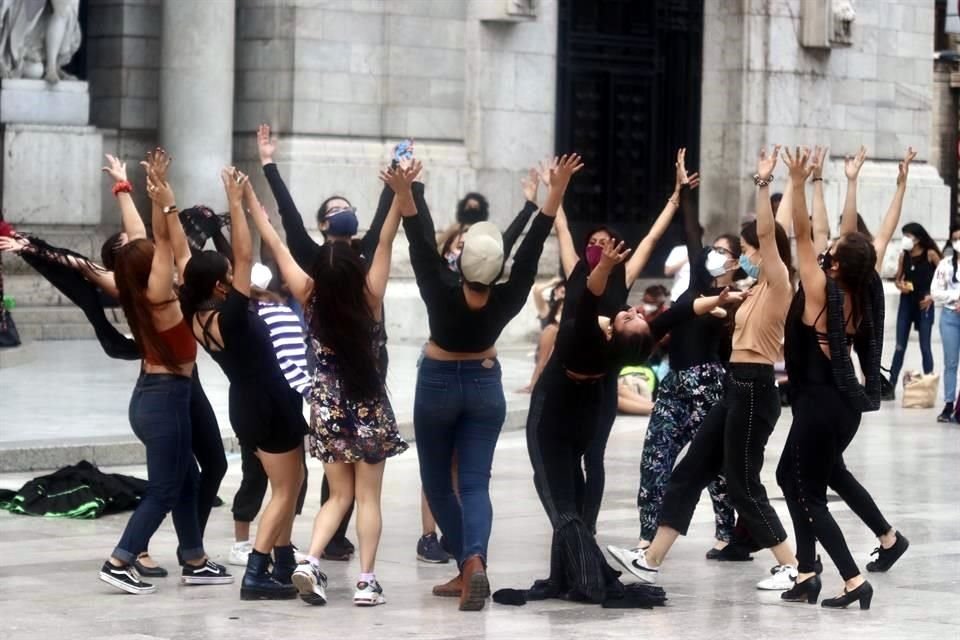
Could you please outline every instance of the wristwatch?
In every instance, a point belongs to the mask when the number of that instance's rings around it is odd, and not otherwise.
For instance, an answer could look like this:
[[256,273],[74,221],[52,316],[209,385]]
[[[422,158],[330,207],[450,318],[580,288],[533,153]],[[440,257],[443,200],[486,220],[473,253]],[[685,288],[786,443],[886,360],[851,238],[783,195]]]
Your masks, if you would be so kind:
[[166,215],[179,212],[178,211],[178,210],[175,204],[164,207],[163,206],[162,213]]

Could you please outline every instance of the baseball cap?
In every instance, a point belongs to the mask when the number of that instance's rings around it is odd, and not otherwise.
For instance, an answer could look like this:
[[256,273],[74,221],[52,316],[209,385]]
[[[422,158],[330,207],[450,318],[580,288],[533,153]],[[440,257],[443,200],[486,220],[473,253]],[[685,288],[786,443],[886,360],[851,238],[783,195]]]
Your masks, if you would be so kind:
[[261,263],[255,263],[252,268],[251,275],[251,284],[260,289],[267,289],[272,279],[273,275],[269,267]]
[[504,252],[502,235],[496,225],[486,220],[472,225],[464,235],[462,251],[460,257],[460,270],[466,282],[490,286],[497,280],[503,270]]

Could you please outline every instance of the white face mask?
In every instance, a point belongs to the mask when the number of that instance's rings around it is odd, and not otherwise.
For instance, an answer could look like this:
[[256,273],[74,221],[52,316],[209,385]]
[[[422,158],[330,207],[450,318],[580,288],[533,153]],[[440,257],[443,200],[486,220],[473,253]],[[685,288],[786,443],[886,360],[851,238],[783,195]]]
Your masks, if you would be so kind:
[[644,314],[649,316],[654,313],[659,309],[658,305],[653,304],[649,303],[643,303],[642,307]]
[[901,250],[909,252],[914,248],[914,240],[908,236],[904,236],[901,240]]
[[715,250],[711,250],[708,254],[705,261],[705,266],[709,274],[714,277],[718,277],[724,275],[727,271],[726,264],[727,260],[725,255]]
[[951,244],[953,251],[959,254],[960,254],[960,239],[956,240],[953,240]]

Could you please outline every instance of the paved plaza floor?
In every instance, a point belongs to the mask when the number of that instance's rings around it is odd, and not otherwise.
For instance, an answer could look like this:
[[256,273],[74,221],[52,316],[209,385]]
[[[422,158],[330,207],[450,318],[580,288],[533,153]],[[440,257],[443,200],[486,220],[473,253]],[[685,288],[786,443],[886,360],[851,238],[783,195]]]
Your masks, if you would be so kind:
[[[481,613],[458,613],[455,601],[431,597],[429,587],[452,576],[451,566],[431,566],[416,562],[415,544],[420,532],[419,487],[415,448],[387,464],[383,499],[384,527],[377,568],[388,603],[372,610],[355,608],[350,600],[359,562],[323,564],[330,578],[329,605],[316,609],[298,601],[249,603],[239,601],[239,583],[229,586],[184,587],[174,577],[158,580],[159,592],[141,598],[116,592],[97,580],[97,570],[119,537],[128,515],[122,514],[91,521],[62,521],[0,514],[0,639],[33,640],[52,638],[127,640],[226,638],[240,639],[363,637],[478,640],[482,638],[706,638],[781,639],[789,637],[834,639],[957,638],[960,634],[960,502],[957,495],[957,462],[960,457],[960,426],[935,424],[933,411],[905,411],[888,405],[866,418],[847,455],[848,465],[871,491],[889,520],[912,540],[910,550],[890,573],[870,576],[876,592],[871,611],[831,611],[803,604],[783,604],[776,593],[759,592],[753,587],[773,562],[769,553],[759,553],[751,563],[717,564],[704,559],[713,531],[709,499],[701,500],[689,538],[679,541],[661,578],[670,599],[666,607],[655,610],[614,610],[556,601],[515,608],[491,604]],[[490,549],[490,574],[493,588],[525,587],[547,573],[550,528],[535,493],[522,431],[508,431],[500,439],[491,488],[496,515]],[[620,419],[607,450],[607,491],[598,529],[600,543],[633,544],[637,534],[635,498],[645,419]],[[861,568],[877,542],[842,502],[830,504]],[[206,537],[207,552],[223,560],[232,540],[232,522],[227,506],[214,511]],[[768,447],[764,478],[789,531],[789,518],[772,474],[790,422],[786,411]],[[295,540],[305,545],[319,501],[320,466],[311,460],[311,486],[305,510],[295,525]],[[175,537],[168,518],[150,546],[158,560],[173,569]],[[229,501],[240,482],[240,464],[234,455],[220,494]],[[839,592],[840,578],[826,557],[824,597]],[[0,474],[0,487],[16,488],[33,474]],[[121,467],[119,471],[144,475],[143,467]]]

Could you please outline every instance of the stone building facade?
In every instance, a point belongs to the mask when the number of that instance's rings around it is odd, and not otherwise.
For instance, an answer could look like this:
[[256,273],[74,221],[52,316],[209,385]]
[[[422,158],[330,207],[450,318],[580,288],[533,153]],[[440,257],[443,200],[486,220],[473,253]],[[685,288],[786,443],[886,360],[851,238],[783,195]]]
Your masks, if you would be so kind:
[[[99,150],[117,150],[131,168],[148,148],[163,143],[175,157],[173,177],[180,202],[225,205],[216,170],[232,161],[259,177],[253,132],[260,122],[269,122],[280,136],[278,162],[310,228],[316,228],[315,209],[326,196],[342,192],[358,207],[362,221],[370,218],[378,190],[376,172],[397,140],[411,136],[427,166],[428,197],[439,228],[452,220],[457,199],[472,189],[488,195],[494,220],[504,225],[521,205],[520,178],[531,163],[555,151],[556,131],[559,14],[563,0],[86,0],[86,49],[90,103],[89,129],[62,134],[99,136]],[[871,158],[862,175],[859,206],[869,225],[877,225],[893,192],[898,160],[909,145],[921,151],[913,170],[903,219],[924,223],[936,238],[946,237],[950,192],[931,160],[934,147],[934,9],[931,0],[859,0],[851,3],[857,15],[849,26],[831,20],[836,0],[703,0],[701,101],[698,112],[702,219],[710,231],[733,230],[753,209],[752,173],[757,150],[765,143],[830,145],[832,159],[826,182],[830,214],[836,217],[842,205],[842,157],[865,143]],[[36,224],[111,228],[117,225],[112,199],[85,147],[72,164],[86,190],[80,208],[61,208],[54,219],[23,216],[7,205],[7,219],[26,227]],[[420,304],[405,304],[390,313],[394,333],[421,337],[425,330]],[[55,158],[58,130],[50,130],[47,147],[36,151],[33,166],[42,166]],[[416,295],[411,279],[399,277],[388,295],[414,303]],[[404,250],[397,248],[397,274],[409,276]],[[516,335],[535,328],[530,318],[511,329]],[[542,264],[544,272],[555,270],[552,250]],[[5,206],[17,187],[5,184]],[[613,5],[631,0],[595,0]]]

